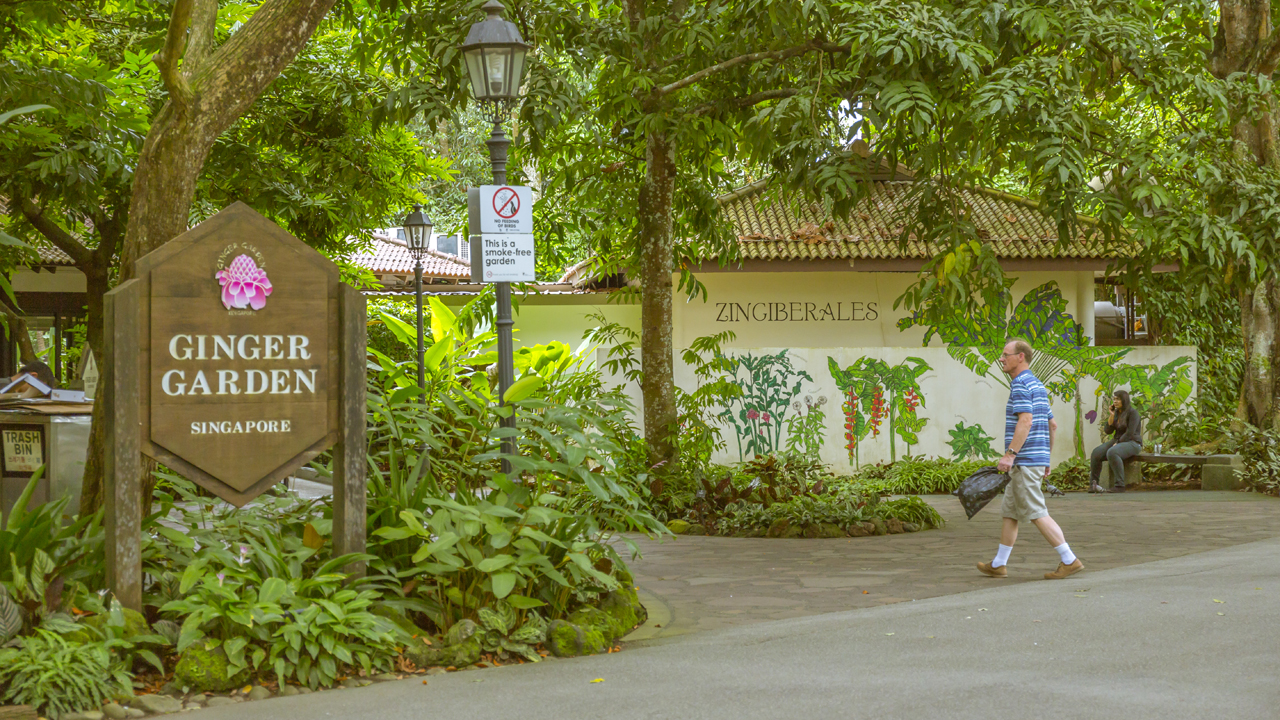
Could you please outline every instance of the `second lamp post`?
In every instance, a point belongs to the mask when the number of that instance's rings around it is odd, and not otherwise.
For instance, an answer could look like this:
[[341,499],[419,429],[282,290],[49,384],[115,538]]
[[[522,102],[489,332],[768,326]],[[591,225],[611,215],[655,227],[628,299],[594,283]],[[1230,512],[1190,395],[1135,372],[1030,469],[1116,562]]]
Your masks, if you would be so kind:
[[415,287],[417,318],[416,324],[417,336],[417,383],[419,388],[424,388],[424,339],[422,293],[423,258],[428,252],[433,223],[423,211],[421,204],[415,204],[413,210],[403,221],[406,245],[415,260]]

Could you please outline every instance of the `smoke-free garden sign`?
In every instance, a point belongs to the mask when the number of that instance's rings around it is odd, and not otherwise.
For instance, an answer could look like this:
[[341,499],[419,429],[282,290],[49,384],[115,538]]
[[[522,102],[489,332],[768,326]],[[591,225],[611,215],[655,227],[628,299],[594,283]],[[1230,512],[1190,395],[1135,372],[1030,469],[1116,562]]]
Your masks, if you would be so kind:
[[[134,482],[129,469],[140,453],[151,457],[239,507],[335,445],[335,503],[352,504],[358,491],[361,548],[363,537],[365,311],[362,295],[340,282],[338,269],[331,261],[239,202],[138,261],[135,277],[108,294],[108,369],[104,372],[113,438],[109,470],[125,503],[130,492],[119,487]],[[338,512],[335,507],[335,544],[340,544]]]

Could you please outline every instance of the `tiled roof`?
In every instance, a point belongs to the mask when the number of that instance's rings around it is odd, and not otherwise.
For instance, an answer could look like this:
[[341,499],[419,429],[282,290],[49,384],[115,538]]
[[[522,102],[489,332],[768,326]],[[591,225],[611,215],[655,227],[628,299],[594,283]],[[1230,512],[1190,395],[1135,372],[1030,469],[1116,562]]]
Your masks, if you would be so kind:
[[60,249],[50,245],[33,245],[39,257],[39,264],[43,265],[74,266],[75,264],[72,258]]
[[[365,268],[376,274],[413,274],[415,265],[415,259],[403,242],[387,237],[375,235],[373,239],[373,247],[370,253],[350,256],[349,260],[352,264]],[[423,257],[424,277],[457,279],[470,278],[471,266],[456,256],[429,249]]]
[[[879,181],[871,183],[871,192],[844,217],[833,218],[816,202],[795,203],[791,197],[766,197],[763,182],[721,197],[721,209],[736,228],[742,259],[778,260],[875,259],[924,259],[934,254],[924,243],[911,241],[904,247],[897,241],[902,226],[894,220],[911,200],[908,193],[913,181]],[[1072,241],[1059,246],[1056,225],[1037,209],[1035,202],[993,190],[973,188],[962,191],[962,198],[971,211],[980,236],[993,245],[997,257],[1011,259],[1109,259],[1123,255],[1124,248],[1104,245],[1099,234],[1091,232],[1097,222],[1081,215],[1080,234]]]

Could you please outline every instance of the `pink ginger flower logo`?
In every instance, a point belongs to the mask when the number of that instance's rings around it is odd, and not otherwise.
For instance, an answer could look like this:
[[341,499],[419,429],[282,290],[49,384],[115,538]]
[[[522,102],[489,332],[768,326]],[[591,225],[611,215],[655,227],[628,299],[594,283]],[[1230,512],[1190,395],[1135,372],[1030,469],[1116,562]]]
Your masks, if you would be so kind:
[[273,289],[265,271],[260,269],[250,256],[242,254],[236,257],[227,268],[216,273],[216,278],[222,287],[222,302],[227,309],[243,309],[250,306],[253,310],[261,310],[265,305],[267,296],[271,294]]

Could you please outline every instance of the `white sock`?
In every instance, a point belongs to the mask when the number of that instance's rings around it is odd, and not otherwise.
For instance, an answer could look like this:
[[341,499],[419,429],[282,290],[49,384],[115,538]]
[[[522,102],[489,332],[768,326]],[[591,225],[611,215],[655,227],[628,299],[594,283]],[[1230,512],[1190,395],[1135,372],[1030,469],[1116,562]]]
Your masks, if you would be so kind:
[[1054,548],[1054,549],[1059,555],[1062,563],[1066,565],[1070,565],[1076,561],[1076,556],[1070,549],[1068,544],[1064,542],[1063,544]]
[[991,564],[992,568],[996,568],[1006,566],[1012,550],[1012,546],[1000,544],[996,555]]

